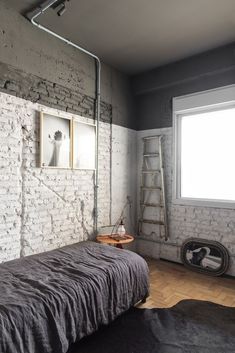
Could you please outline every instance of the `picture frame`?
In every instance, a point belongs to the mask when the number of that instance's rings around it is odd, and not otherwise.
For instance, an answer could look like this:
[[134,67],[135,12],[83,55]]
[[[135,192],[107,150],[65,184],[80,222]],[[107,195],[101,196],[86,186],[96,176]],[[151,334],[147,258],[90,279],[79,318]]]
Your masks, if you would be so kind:
[[212,241],[204,239],[191,238],[184,242],[181,248],[181,259],[184,265],[188,268],[197,272],[203,273],[214,276],[219,276],[225,273],[229,266],[229,254],[227,249],[220,243],[216,241]]
[[95,160],[96,144],[96,125],[91,123],[82,122],[78,119],[74,118],[73,121],[73,157],[72,163],[73,169],[77,169],[94,170],[96,169]]
[[40,115],[40,167],[47,168],[54,168],[67,169],[72,167],[72,119],[64,116],[60,116],[51,114],[45,112],[41,112]]

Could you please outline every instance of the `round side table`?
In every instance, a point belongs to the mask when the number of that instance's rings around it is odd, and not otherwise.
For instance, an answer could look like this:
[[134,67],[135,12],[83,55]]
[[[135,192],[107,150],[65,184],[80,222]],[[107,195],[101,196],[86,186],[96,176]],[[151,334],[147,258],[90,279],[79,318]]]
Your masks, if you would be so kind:
[[[134,238],[132,235],[126,234],[125,235],[122,240],[122,238],[117,239],[118,238],[118,234],[111,234],[113,235],[105,234],[101,234],[97,236],[96,239],[99,243],[102,243],[116,246],[118,248],[123,249],[123,248],[122,244],[126,244],[131,242],[135,239]],[[115,237],[116,235],[116,238]]]

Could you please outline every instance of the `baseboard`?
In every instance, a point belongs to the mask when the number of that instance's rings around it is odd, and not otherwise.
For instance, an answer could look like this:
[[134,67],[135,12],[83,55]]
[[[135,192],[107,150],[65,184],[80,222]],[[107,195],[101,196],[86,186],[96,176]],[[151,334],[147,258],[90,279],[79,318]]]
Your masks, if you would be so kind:
[[[174,261],[167,259],[161,258],[160,256],[159,260],[166,262],[167,262],[178,265],[183,266],[184,266],[184,264],[179,262]],[[220,277],[232,279],[235,279],[235,276],[233,276],[228,274],[224,274],[221,276],[217,276]],[[203,275],[209,275],[205,273],[205,274],[203,273]],[[192,272],[194,272],[193,270]],[[200,274],[202,274],[201,272]]]

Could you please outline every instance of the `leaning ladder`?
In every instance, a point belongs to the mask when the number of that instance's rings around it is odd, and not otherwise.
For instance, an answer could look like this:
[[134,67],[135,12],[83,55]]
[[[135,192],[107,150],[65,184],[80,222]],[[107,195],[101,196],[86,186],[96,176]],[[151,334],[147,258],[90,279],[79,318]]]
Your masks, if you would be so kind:
[[[165,193],[165,183],[162,148],[162,142],[163,136],[161,135],[143,137],[143,164],[141,174],[140,199],[139,235],[144,237],[154,234],[152,233],[159,234],[160,238],[164,237],[168,241],[167,215]],[[150,224],[153,231],[148,235],[143,229],[147,224]],[[162,234],[164,229],[164,235]]]

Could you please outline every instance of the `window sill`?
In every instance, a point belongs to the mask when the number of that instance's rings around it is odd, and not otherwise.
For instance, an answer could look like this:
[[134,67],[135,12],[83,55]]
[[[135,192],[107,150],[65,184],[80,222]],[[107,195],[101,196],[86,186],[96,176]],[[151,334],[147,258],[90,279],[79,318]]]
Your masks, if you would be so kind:
[[224,201],[203,199],[183,198],[173,198],[172,203],[174,204],[172,205],[190,206],[211,208],[228,209],[235,209],[235,201]]

